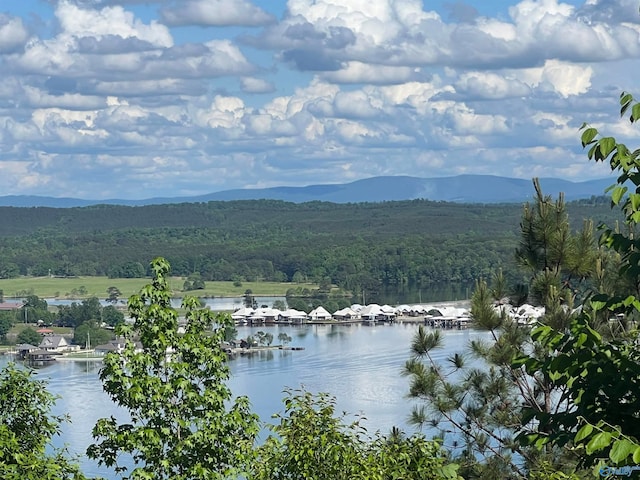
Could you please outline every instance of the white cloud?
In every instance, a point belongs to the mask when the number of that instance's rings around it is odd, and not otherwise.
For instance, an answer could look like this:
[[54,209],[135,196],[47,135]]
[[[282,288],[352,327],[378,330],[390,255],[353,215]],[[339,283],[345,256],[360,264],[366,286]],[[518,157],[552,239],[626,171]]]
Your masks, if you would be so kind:
[[228,97],[216,96],[212,105],[208,112],[202,112],[199,117],[200,122],[204,121],[206,125],[212,128],[224,128],[229,129],[242,127],[242,121],[245,111],[244,103],[241,98],[233,97]]
[[[336,1],[330,0],[289,0],[288,15],[282,22],[267,31],[259,41],[284,50],[290,60],[301,70],[326,70],[332,80],[349,81],[349,70],[354,68],[350,62],[360,62],[369,66],[382,65],[409,67],[418,65],[478,67],[511,66],[515,65],[533,67],[545,59],[555,59],[568,61],[610,60],[628,56],[640,57],[640,46],[637,23],[623,22],[605,24],[601,21],[586,22],[583,11],[571,5],[553,0],[524,0],[509,8],[510,19],[499,19],[480,17],[474,23],[460,24],[446,23],[436,12],[423,10],[422,2],[407,0]],[[354,38],[334,49],[336,28],[348,32]],[[340,38],[349,38],[344,32]]]
[[28,32],[20,18],[12,17],[0,13],[0,53],[8,53],[16,50],[24,45],[28,38]]
[[100,37],[113,35],[123,38],[136,38],[147,42],[157,47],[169,47],[173,45],[173,39],[168,29],[156,21],[146,24],[136,19],[132,13],[119,6],[108,7],[98,10],[80,8],[67,1],[61,1],[57,7],[56,12],[62,31],[62,37]]
[[484,72],[472,71],[474,72],[463,73],[455,83],[455,90],[473,98],[493,99],[494,100],[525,96],[531,94],[531,89],[521,81],[517,79],[512,75],[495,72]]
[[24,98],[28,101],[30,106],[36,108],[57,107],[65,109],[60,111],[90,110],[104,107],[106,102],[101,96],[92,96],[77,94],[66,93],[59,95],[51,95],[44,91],[30,86],[24,86]]
[[347,62],[340,70],[328,72],[322,75],[322,78],[330,82],[337,83],[357,83],[380,84],[384,85],[398,83],[404,83],[411,79],[415,72],[415,68],[398,66],[374,65],[356,61]]
[[[198,193],[245,186],[335,182],[383,174],[437,176],[461,173],[490,173],[530,178],[534,174],[575,178],[602,176],[604,167],[588,163],[580,146],[578,127],[584,120],[634,146],[638,128],[618,118],[617,93],[633,88],[640,57],[640,24],[632,0],[590,0],[579,6],[555,0],[514,0],[509,11],[499,15],[465,15],[463,23],[434,10],[436,3],[413,0],[288,0],[259,1],[237,0],[158,2],[97,0],[93,2],[64,0],[47,4],[55,16],[0,14],[0,160],[4,177],[0,182],[25,193],[58,194],[80,183],[77,194],[138,197],[181,192]],[[211,24],[228,28],[203,28]],[[480,1],[468,0],[470,8]]]
[[252,77],[241,77],[241,87],[244,92],[249,93],[270,93],[275,91],[275,86],[270,82],[266,80],[258,78]]
[[349,118],[373,119],[378,117],[383,114],[384,104],[377,92],[360,90],[360,91],[341,92],[337,94],[334,101],[335,109],[335,114]]
[[512,72],[514,76],[520,77],[522,81],[533,87],[538,87],[545,84],[549,85],[553,90],[564,97],[586,93],[591,85],[591,79],[593,72],[592,67],[562,62],[555,60],[547,60],[542,68],[524,69]]
[[577,131],[574,124],[572,126],[572,119],[570,115],[566,114],[560,114],[552,112],[543,112],[541,111],[534,114],[531,118],[531,123],[537,127],[542,134],[548,139],[553,139],[559,144],[571,145],[575,143]]
[[508,132],[508,128],[506,124],[506,118],[501,115],[493,115],[479,114],[462,104],[459,104],[448,112],[448,116],[451,118],[453,129],[456,135],[468,135],[472,136],[485,135],[498,135]]
[[162,8],[161,13],[164,22],[169,25],[229,26],[233,25],[256,26],[267,24],[275,20],[271,15],[246,0],[181,0],[168,7]]
[[545,64],[542,78],[550,83],[556,91],[564,97],[586,93],[591,85],[591,76],[593,71],[591,67],[584,67],[577,65],[568,65],[565,63],[552,60],[548,60]]

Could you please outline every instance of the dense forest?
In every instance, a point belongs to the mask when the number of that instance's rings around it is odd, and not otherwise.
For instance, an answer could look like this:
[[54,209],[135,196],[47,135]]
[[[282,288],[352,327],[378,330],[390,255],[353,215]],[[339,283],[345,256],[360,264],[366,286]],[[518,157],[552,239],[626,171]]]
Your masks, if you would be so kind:
[[[392,285],[413,285],[426,286],[442,282],[469,282],[489,275],[500,266],[509,272],[516,272],[513,262],[523,207],[518,204],[457,204],[422,200],[355,204],[337,204],[321,202],[298,204],[267,200],[155,205],[138,207],[104,205],[78,208],[0,207],[0,279],[21,275],[42,276],[109,275],[112,279],[148,276],[147,266],[154,257],[162,256],[169,260],[176,276],[199,272],[203,280],[252,280],[329,282],[356,294],[364,289],[370,293]],[[617,219],[607,197],[594,197],[590,199],[568,203],[568,212],[574,229],[580,228],[585,219],[612,224]]]

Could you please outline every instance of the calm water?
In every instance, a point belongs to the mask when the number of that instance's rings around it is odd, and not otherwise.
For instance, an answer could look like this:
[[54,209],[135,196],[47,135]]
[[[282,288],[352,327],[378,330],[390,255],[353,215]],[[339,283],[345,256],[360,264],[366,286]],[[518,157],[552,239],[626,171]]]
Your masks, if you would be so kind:
[[[277,339],[279,333],[283,331],[292,337],[291,346],[305,347],[300,351],[273,351],[251,356],[241,356],[230,361],[233,376],[230,385],[235,395],[249,395],[254,409],[264,421],[269,421],[272,414],[282,410],[282,392],[285,387],[295,388],[304,385],[308,390],[328,392],[336,396],[338,411],[365,414],[368,429],[386,432],[393,426],[398,426],[409,432],[413,430],[405,421],[413,403],[405,398],[408,390],[408,379],[399,375],[409,355],[410,342],[417,328],[415,324],[369,326],[365,325],[238,327],[238,338],[245,338],[259,330],[268,331]],[[82,455],[91,440],[91,429],[98,418],[113,415],[123,420],[127,416],[117,409],[102,390],[98,377],[100,362],[59,361],[39,371],[38,375],[49,380],[50,392],[60,396],[54,412],[70,414],[72,424],[64,426],[60,441],[67,444],[70,451]],[[444,333],[445,348],[435,353],[436,358],[443,360],[453,352],[460,351],[471,339],[487,335],[473,330],[451,330]],[[93,463],[82,456],[81,461],[84,472],[91,476],[100,475],[109,479],[119,478],[114,473]]]

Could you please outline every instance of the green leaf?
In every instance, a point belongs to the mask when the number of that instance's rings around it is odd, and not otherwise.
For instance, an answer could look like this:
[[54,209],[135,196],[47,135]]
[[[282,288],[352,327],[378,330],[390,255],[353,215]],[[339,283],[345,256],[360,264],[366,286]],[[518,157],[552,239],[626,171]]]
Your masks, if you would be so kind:
[[618,464],[624,461],[631,455],[632,455],[637,447],[637,445],[630,441],[626,439],[620,439],[615,441],[610,452],[609,453],[609,457],[614,463]]
[[634,463],[639,464],[640,464],[640,446],[637,446],[633,453],[633,457],[632,458]]
[[552,382],[556,382],[561,379],[564,375],[562,372],[554,372],[556,371],[548,373],[549,377],[549,378]]
[[617,206],[624,195],[627,191],[627,187],[618,185],[614,187],[612,192],[611,195],[612,202]]
[[582,132],[581,140],[583,148],[587,145],[591,143],[598,133],[597,129],[591,127],[584,130],[583,134]]
[[574,438],[574,442],[578,443],[579,442],[589,436],[593,431],[593,427],[591,424],[587,423],[577,432]]
[[607,303],[606,301],[597,301],[592,299],[590,303],[594,311],[598,311],[601,310],[606,307]]
[[603,158],[603,159],[608,157],[610,153],[614,150],[616,146],[616,142],[614,138],[610,137],[604,137],[599,142],[600,152]]
[[585,333],[582,332],[578,334],[576,345],[579,347],[583,345],[588,339],[588,337],[586,333]]
[[620,101],[619,102],[621,106],[620,115],[623,116],[626,111],[633,100],[633,96],[631,94],[624,92],[622,92],[620,97]]
[[586,446],[586,454],[590,455],[603,449],[608,447],[610,445],[612,437],[611,432],[601,432],[593,436]]
[[636,103],[632,108],[632,113],[630,119],[632,123],[636,121],[640,118],[640,103]]

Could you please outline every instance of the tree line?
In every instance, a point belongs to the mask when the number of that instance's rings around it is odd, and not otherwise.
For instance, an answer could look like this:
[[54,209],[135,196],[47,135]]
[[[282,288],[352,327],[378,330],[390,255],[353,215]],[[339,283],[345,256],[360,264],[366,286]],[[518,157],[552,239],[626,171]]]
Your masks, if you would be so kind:
[[[333,284],[356,295],[365,290],[373,301],[377,292],[385,288],[406,285],[427,287],[436,283],[453,282],[469,283],[480,277],[487,277],[499,267],[510,273],[516,271],[511,252],[515,249],[521,205],[471,205],[421,200],[343,205],[319,202],[301,204],[264,200],[257,201],[217,202],[133,207],[106,205],[70,209],[0,207],[3,228],[0,232],[0,277],[104,275],[114,278],[137,278],[151,275],[147,266],[153,257],[160,255],[170,261],[174,274],[184,276],[199,274],[201,280],[243,281],[258,280],[285,282],[306,281]],[[622,219],[599,199],[571,202],[568,208],[576,224],[589,217],[597,224]]]

